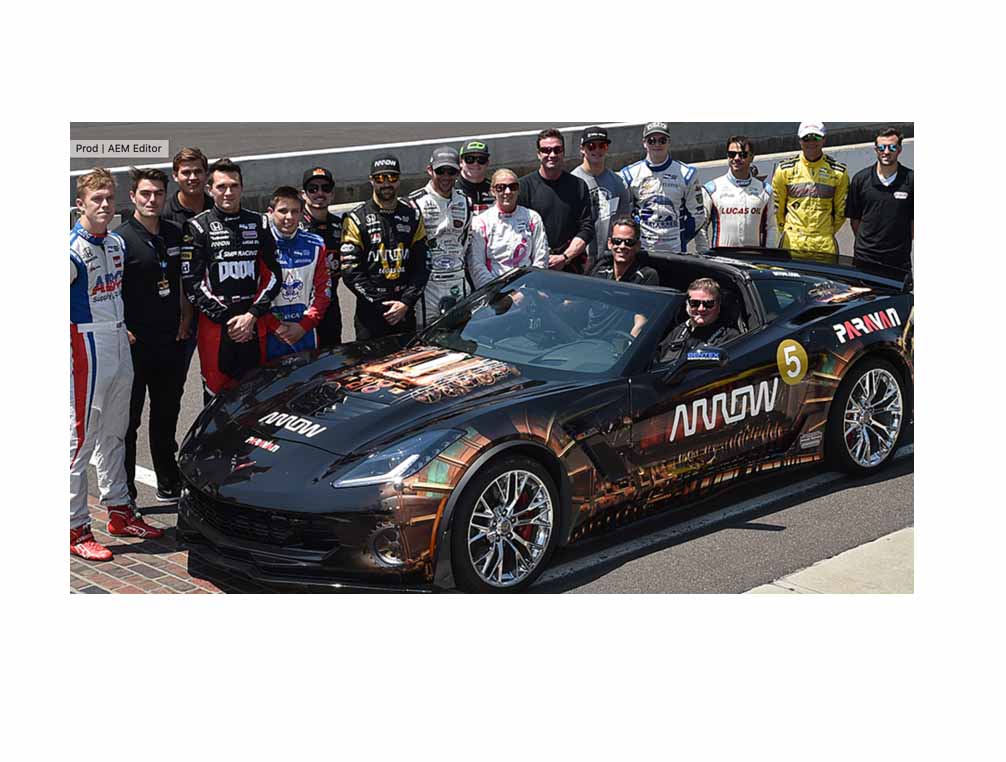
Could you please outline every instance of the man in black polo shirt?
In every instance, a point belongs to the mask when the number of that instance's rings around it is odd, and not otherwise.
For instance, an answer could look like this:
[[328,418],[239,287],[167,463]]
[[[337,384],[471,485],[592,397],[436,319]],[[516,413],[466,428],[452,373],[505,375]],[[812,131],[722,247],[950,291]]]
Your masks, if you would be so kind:
[[131,171],[132,189],[129,195],[135,210],[116,231],[125,243],[124,269],[122,291],[125,318],[134,370],[128,429],[125,439],[127,483],[131,499],[136,500],[135,476],[137,435],[147,390],[150,396],[149,442],[157,483],[156,500],[173,503],[179,498],[180,484],[175,455],[177,448],[175,435],[186,372],[185,340],[189,338],[195,311],[182,294],[180,258],[182,234],[178,226],[160,217],[166,199],[167,175],[159,169],[135,170]]
[[[638,263],[641,244],[639,223],[630,215],[621,215],[613,219],[607,244],[608,249],[598,260],[590,271],[589,276],[620,282],[659,287],[659,276],[656,270]],[[588,338],[610,335],[612,331],[637,338],[648,320],[643,314],[634,314],[630,320],[629,313],[598,303],[589,307],[584,333]]]
[[877,163],[858,172],[851,181],[845,211],[855,234],[854,265],[859,266],[878,264],[908,271],[912,269],[912,246],[914,235],[914,171],[898,162],[902,147],[902,134],[894,128],[886,128],[877,136],[874,147],[878,159]]
[[518,205],[532,209],[540,215],[543,221],[550,250],[548,267],[580,274],[584,272],[587,246],[594,238],[593,211],[588,187],[584,181],[563,170],[564,140],[560,131],[550,128],[542,131],[536,136],[540,169],[519,179]]

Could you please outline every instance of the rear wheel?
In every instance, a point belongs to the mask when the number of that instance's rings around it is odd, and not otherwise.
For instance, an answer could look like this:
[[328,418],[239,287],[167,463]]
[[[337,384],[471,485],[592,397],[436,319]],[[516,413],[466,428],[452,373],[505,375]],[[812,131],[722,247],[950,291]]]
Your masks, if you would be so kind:
[[836,466],[851,473],[860,474],[870,473],[889,462],[899,440],[904,422],[905,396],[900,375],[889,362],[879,359],[867,359],[853,367],[840,386],[831,407],[828,425],[828,451]]
[[524,456],[510,456],[491,462],[466,488],[455,510],[452,532],[452,564],[456,582],[461,589],[470,592],[514,592],[527,589],[540,574],[556,543],[558,535],[558,494],[552,478],[540,463]]

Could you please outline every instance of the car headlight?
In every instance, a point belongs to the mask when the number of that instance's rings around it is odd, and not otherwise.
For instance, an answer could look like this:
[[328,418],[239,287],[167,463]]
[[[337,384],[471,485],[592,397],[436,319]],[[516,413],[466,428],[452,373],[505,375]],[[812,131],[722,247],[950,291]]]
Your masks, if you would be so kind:
[[454,430],[441,430],[428,432],[409,438],[383,450],[373,454],[354,466],[341,477],[331,483],[334,488],[352,487],[392,482],[406,477],[420,470],[438,455],[464,435],[464,431]]

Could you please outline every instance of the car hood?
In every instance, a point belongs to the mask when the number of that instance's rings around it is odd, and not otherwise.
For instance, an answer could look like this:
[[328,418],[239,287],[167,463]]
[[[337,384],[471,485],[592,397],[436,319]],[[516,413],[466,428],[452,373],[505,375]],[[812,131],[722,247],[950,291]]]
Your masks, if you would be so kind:
[[241,405],[228,404],[226,423],[217,418],[218,428],[229,428],[232,439],[243,441],[249,436],[304,444],[339,456],[365,451],[393,434],[403,434],[413,430],[425,430],[438,421],[504,397],[508,402],[528,394],[535,394],[560,384],[527,378],[515,365],[461,351],[422,345],[394,351],[366,353],[347,365],[322,359],[274,379],[240,396]]

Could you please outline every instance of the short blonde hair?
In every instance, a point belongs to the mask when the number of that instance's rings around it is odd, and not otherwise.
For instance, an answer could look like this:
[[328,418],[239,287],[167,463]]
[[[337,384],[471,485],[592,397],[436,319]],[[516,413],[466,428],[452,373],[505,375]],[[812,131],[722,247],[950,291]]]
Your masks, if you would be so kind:
[[98,167],[86,174],[78,177],[76,183],[76,198],[84,199],[88,193],[102,189],[109,188],[114,192],[116,185],[114,178],[111,172],[106,169]]
[[495,185],[498,178],[502,175],[508,175],[512,176],[515,180],[519,179],[514,171],[507,168],[501,168],[496,170],[493,174],[491,178],[490,184]]

